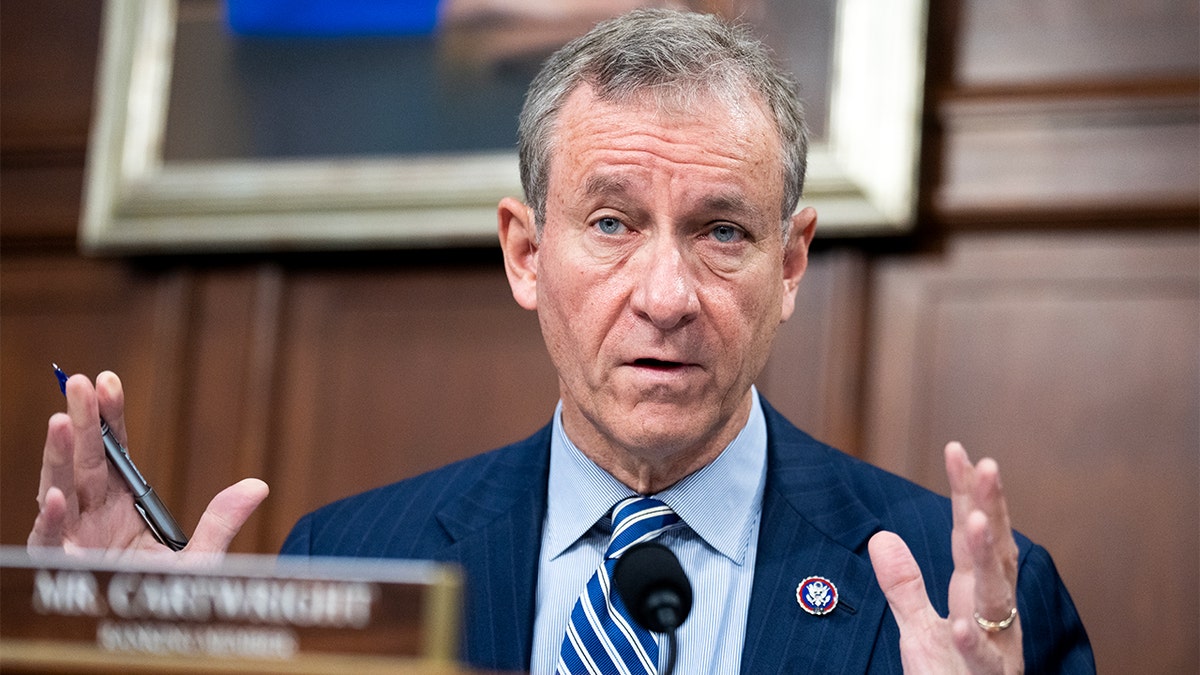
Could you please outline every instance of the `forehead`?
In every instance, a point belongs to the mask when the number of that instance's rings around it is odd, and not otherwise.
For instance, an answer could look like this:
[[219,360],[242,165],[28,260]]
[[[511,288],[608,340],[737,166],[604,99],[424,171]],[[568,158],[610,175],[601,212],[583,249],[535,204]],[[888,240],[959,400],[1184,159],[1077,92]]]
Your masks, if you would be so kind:
[[550,168],[550,191],[582,189],[619,180],[622,173],[633,174],[666,171],[698,178],[723,176],[723,180],[754,186],[758,196],[782,199],[783,157],[778,131],[757,96],[749,94],[738,98],[700,91],[688,92],[686,96],[663,96],[648,92],[616,101],[598,98],[589,86],[583,85],[569,95],[561,108],[552,139],[553,155]]

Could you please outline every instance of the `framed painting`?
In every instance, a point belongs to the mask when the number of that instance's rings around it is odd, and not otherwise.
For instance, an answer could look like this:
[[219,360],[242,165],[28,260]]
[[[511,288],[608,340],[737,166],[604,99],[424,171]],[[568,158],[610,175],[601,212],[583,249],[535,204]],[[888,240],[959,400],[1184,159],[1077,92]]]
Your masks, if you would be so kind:
[[[545,17],[524,0],[440,0],[433,27],[397,34],[279,36],[264,32],[238,33],[229,27],[230,12],[221,0],[106,0],[95,112],[90,140],[80,246],[97,254],[485,246],[495,242],[495,207],[500,197],[521,195],[515,149],[516,117],[525,88],[544,55],[618,6],[665,3],[642,0],[579,0],[579,15]],[[816,207],[824,236],[878,235],[908,231],[915,215],[927,0],[707,0],[668,2],[733,16],[750,24],[797,75],[814,134],[804,204]]]

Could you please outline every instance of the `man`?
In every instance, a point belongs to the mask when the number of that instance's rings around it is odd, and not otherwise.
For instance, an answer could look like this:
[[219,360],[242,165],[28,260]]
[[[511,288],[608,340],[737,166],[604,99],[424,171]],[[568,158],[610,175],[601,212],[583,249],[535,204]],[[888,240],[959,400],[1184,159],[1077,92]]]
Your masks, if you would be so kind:
[[[463,655],[472,666],[547,673],[586,667],[609,673],[631,653],[652,673],[670,658],[607,604],[609,575],[601,565],[612,529],[626,531],[625,504],[649,504],[662,523],[652,535],[678,555],[695,588],[695,608],[678,633],[680,673],[873,672],[1050,672],[1095,670],[1085,632],[1047,553],[1011,530],[995,462],[970,463],[958,444],[946,446],[950,501],[822,445],[792,426],[759,397],[751,383],[763,367],[778,325],[790,317],[817,220],[811,207],[796,212],[804,175],[805,129],[792,82],[777,70],[760,43],[710,17],[666,11],[638,11],[605,23],[552,56],[530,89],[520,126],[522,178],[528,203],[506,198],[499,206],[499,232],[508,277],[517,303],[536,312],[560,381],[561,400],[550,425],[523,442],[327,506],[299,521],[283,548],[286,554],[426,558],[460,563],[468,580]],[[120,384],[112,374],[102,374],[94,390],[83,376],[68,381],[69,415],[51,418],[32,545],[154,548],[96,445],[99,411],[122,437]],[[187,551],[221,551],[267,491],[260,481],[243,481],[214,498]]]

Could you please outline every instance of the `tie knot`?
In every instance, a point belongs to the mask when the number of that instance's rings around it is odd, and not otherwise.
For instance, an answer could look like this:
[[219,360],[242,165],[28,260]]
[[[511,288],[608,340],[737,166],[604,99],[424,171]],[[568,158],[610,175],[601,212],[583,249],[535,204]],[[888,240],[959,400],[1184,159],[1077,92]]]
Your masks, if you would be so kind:
[[661,501],[653,498],[635,496],[623,500],[614,506],[612,513],[613,530],[609,546],[605,554],[606,559],[617,558],[633,545],[653,539],[682,522],[678,515],[669,507]]

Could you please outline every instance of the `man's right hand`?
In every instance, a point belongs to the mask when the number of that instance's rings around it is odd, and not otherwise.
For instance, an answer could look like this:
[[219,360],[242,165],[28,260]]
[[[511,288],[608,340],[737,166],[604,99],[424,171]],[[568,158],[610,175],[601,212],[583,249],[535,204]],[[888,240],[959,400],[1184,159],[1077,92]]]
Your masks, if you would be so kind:
[[[81,553],[86,550],[103,551],[106,557],[122,557],[138,553],[171,553],[170,549],[157,542],[134,506],[132,493],[107,460],[100,433],[100,417],[104,418],[117,439],[125,443],[123,387],[116,375],[107,371],[97,376],[95,388],[85,376],[73,375],[66,383],[67,413],[56,413],[49,421],[38,495],[39,513],[28,539],[31,552],[44,547],[57,548],[69,553]],[[209,504],[187,546],[180,552],[206,555],[223,554],[248,517],[268,494],[267,484],[257,479],[245,479],[217,494]]]

